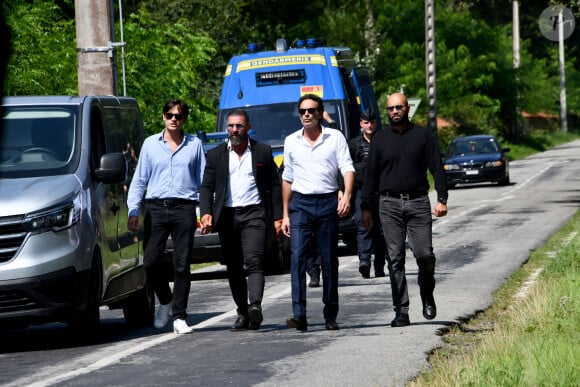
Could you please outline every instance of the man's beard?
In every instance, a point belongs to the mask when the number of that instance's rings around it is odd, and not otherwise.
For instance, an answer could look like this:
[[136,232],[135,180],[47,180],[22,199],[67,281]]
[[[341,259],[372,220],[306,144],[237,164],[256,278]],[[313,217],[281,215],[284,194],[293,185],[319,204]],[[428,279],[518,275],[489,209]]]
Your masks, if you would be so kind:
[[239,145],[243,143],[247,140],[247,135],[239,134],[235,134],[237,135],[231,135],[230,134],[229,139],[232,145]]

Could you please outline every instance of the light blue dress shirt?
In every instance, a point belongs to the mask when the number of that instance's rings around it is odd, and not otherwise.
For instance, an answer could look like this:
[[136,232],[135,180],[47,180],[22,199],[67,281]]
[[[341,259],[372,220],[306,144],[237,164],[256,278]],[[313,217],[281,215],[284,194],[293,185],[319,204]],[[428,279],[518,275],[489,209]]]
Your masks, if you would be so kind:
[[182,142],[173,153],[168,144],[163,138],[164,130],[160,133],[150,136],[143,143],[134,175],[129,189],[127,201],[129,216],[138,216],[140,207],[145,194],[145,199],[154,199],[177,198],[198,201],[198,189],[201,184],[206,161],[201,141],[196,136],[185,134]]

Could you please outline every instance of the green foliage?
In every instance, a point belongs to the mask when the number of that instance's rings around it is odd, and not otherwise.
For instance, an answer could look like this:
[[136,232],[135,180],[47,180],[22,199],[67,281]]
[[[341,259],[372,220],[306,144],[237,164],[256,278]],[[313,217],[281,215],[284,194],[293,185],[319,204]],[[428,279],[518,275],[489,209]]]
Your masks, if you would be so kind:
[[180,98],[185,100],[191,108],[187,126],[190,132],[213,129],[215,122],[215,109],[211,100],[197,91],[205,80],[201,76],[205,66],[210,62],[215,51],[215,42],[210,38],[193,34],[182,19],[173,21],[171,28],[155,22],[147,10],[143,8],[130,15],[125,25],[125,40],[129,43],[126,49],[127,93],[137,98],[143,115],[146,131],[150,134],[160,131],[162,123],[161,114],[163,104],[170,98]]
[[[185,99],[193,109],[187,127],[194,131],[202,129],[213,132],[221,84],[227,62],[231,56],[243,52],[247,42],[262,42],[270,50],[277,38],[286,38],[291,44],[298,38],[325,37],[329,45],[350,47],[359,61],[371,67],[375,87],[383,110],[388,95],[401,90],[410,96],[423,99],[414,120],[426,121],[427,111],[425,68],[425,9],[423,1],[357,0],[313,0],[306,3],[286,0],[195,0],[184,2],[168,0],[126,0],[124,4],[127,78],[128,93],[139,100],[148,133],[157,131],[161,123],[159,113],[164,100],[174,96]],[[558,64],[558,45],[542,36],[538,27],[538,17],[548,3],[535,0],[520,5],[521,65],[517,70],[512,67],[511,2],[492,0],[488,1],[435,1],[436,91],[438,116],[458,123],[459,127],[445,132],[443,137],[452,133],[493,133],[509,140],[521,136],[521,111],[558,114],[560,83]],[[4,0],[1,4],[13,34],[13,54],[5,87],[5,94],[76,94],[77,81],[73,0]],[[567,108],[573,114],[580,115],[580,93],[572,92],[580,88],[580,35],[576,31],[566,42]],[[580,12],[577,2],[570,1],[566,4],[578,16]]]
[[[77,63],[74,20],[64,13],[62,8],[51,1],[34,0],[29,3],[15,0],[2,1],[2,5],[11,33],[12,54],[8,64],[7,77],[4,87],[4,94],[12,95],[76,94],[77,86]],[[65,0],[65,4],[72,8],[72,0]]]

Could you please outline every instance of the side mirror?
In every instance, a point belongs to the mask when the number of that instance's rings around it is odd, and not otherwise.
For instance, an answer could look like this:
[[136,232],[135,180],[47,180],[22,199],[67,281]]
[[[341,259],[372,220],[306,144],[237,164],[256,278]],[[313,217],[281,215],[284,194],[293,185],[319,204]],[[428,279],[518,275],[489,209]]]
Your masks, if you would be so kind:
[[100,162],[100,167],[95,172],[97,178],[101,181],[107,184],[121,183],[127,180],[127,174],[128,170],[126,158],[122,153],[118,152],[119,153],[110,153],[102,155]]

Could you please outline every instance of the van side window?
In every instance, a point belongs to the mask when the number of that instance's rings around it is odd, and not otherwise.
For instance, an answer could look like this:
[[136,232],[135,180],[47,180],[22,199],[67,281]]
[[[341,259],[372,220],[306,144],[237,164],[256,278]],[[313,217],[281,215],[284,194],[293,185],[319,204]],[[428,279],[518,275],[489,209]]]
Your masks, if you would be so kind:
[[91,113],[90,129],[91,143],[92,144],[90,152],[91,152],[91,163],[93,170],[99,168],[100,164],[100,158],[106,151],[103,129],[103,124],[101,115],[99,110],[97,107],[93,107]]

